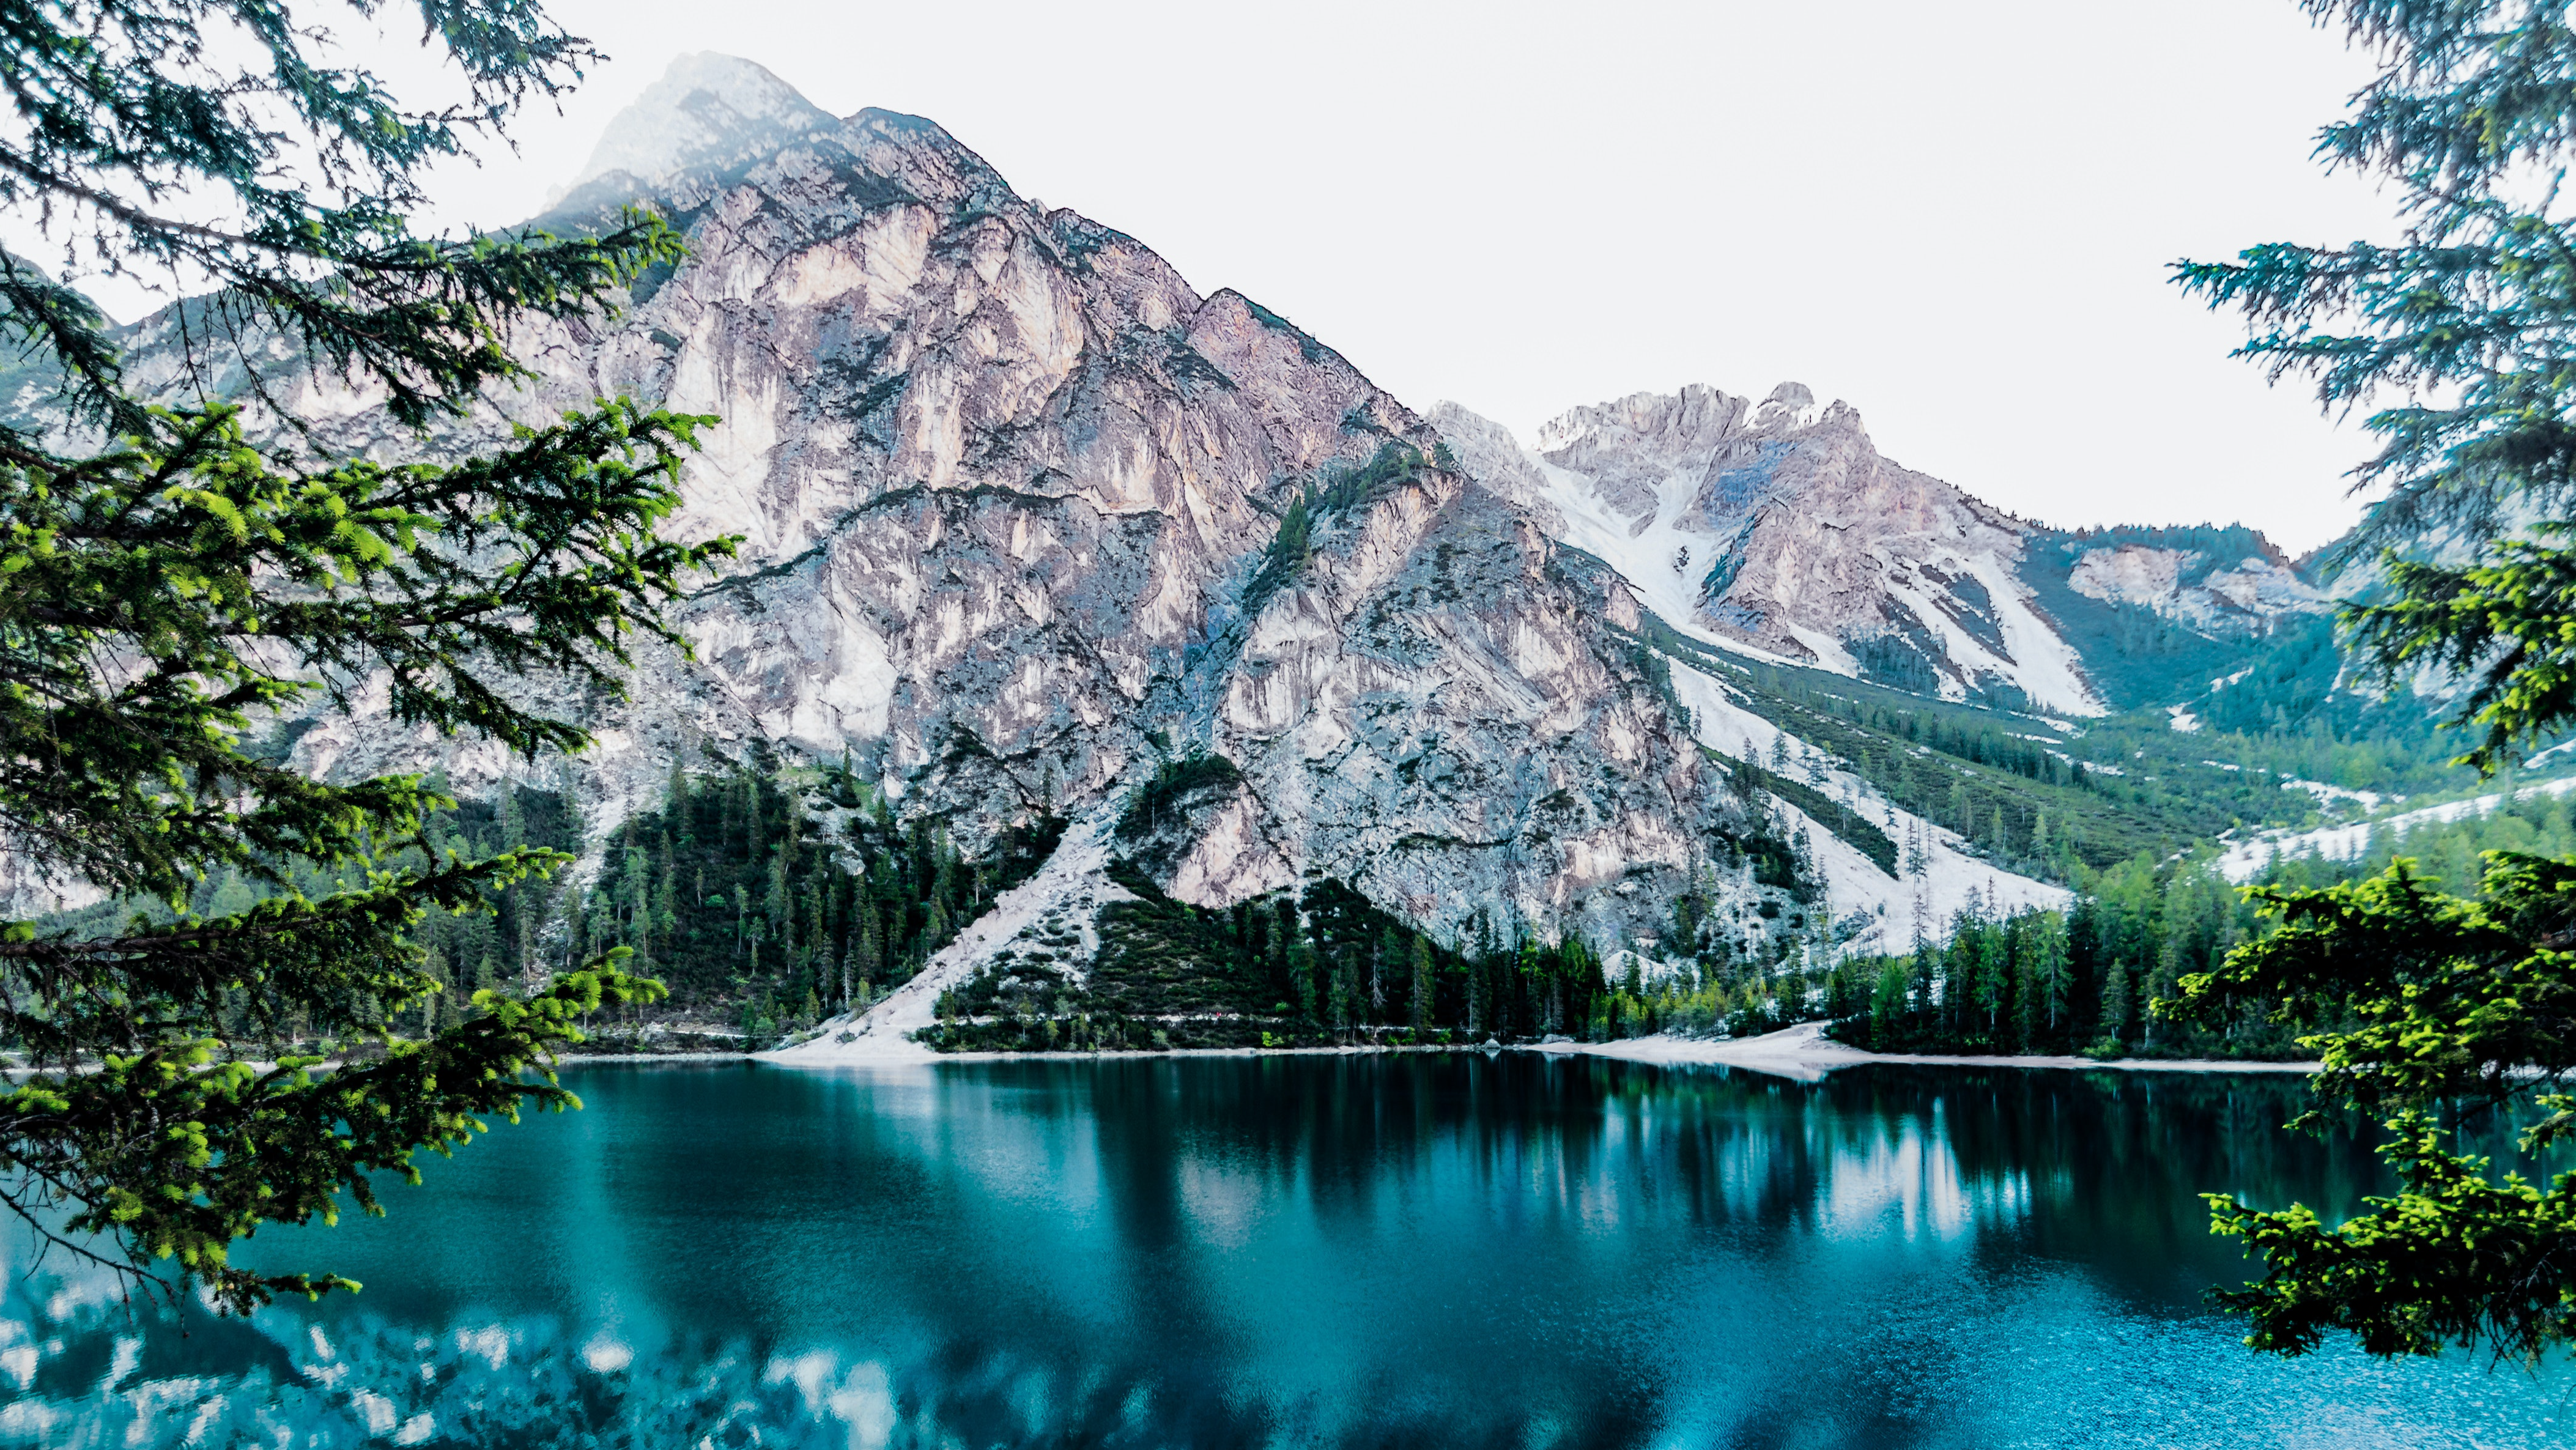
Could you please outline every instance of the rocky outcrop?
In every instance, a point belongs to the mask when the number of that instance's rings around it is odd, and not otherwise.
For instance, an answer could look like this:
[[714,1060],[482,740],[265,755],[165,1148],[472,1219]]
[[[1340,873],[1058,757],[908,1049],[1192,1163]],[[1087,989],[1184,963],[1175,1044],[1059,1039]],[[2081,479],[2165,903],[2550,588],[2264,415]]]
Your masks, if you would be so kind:
[[2069,573],[2068,586],[2076,593],[2101,601],[2138,606],[2208,633],[2258,633],[2279,617],[2302,614],[2321,615],[2333,612],[2333,601],[2299,577],[2285,560],[2257,553],[2220,568],[2203,551],[2126,544],[2083,551]]
[[2084,716],[2106,708],[2075,654],[2037,607],[2018,572],[2029,527],[1940,480],[1898,466],[1877,454],[1857,411],[1842,402],[1820,405],[1803,385],[1785,382],[1759,403],[1700,386],[1575,409],[1543,427],[1532,452],[1521,452],[1497,426],[1451,404],[1434,415],[1465,466],[1503,493],[1536,492],[1560,522],[1559,538],[1611,562],[1666,621],[1716,643],[1847,674],[1867,674],[1959,699],[2003,691],[2051,711]]
[[[612,135],[546,225],[575,228],[630,200],[651,201],[687,233],[692,255],[612,317],[531,329],[515,341],[538,378],[432,447],[461,450],[500,427],[617,393],[719,418],[685,477],[677,535],[742,534],[743,558],[679,612],[695,658],[655,649],[639,655],[631,702],[573,702],[600,740],[577,777],[596,830],[654,802],[672,756],[766,745],[792,758],[850,760],[908,814],[936,815],[967,846],[1037,809],[1094,814],[1180,748],[1224,754],[1243,780],[1171,854],[1168,890],[1213,906],[1318,876],[1341,877],[1415,923],[1453,934],[1480,911],[1500,929],[1631,938],[1748,823],[1558,546],[1528,512],[1435,458],[1440,438],[1327,346],[1235,292],[1198,293],[1144,244],[1069,210],[1043,210],[932,122],[877,110],[831,121],[755,66],[701,56],[684,61]],[[400,728],[364,703],[298,742],[298,762],[327,775],[443,765],[462,790],[539,768]],[[307,374],[271,389],[321,437],[351,451],[418,452],[363,389]],[[1313,527],[1303,545],[1279,535],[1302,495]],[[1374,460],[1372,488],[1321,492]]]

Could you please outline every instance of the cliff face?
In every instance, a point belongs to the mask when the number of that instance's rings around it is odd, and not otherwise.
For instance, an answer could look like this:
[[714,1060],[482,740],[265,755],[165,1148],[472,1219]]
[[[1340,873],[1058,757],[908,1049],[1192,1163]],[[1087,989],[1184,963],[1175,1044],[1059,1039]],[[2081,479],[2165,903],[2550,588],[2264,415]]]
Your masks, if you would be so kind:
[[1545,425],[1532,452],[1454,404],[1435,414],[1469,468],[1505,491],[1527,491],[1562,522],[1559,538],[1613,562],[1666,621],[1715,642],[1845,674],[1878,676],[1957,699],[2000,692],[2065,715],[2099,714],[2106,704],[2018,575],[2029,527],[1942,481],[1881,458],[1855,410],[1841,402],[1820,406],[1804,386],[1785,382],[1759,403],[1700,386],[1575,409]]
[[[721,418],[685,478],[678,535],[744,534],[744,557],[680,611],[697,658],[648,651],[628,703],[581,703],[600,739],[578,776],[596,829],[653,804],[673,754],[768,745],[794,759],[851,760],[906,812],[938,815],[966,845],[1030,811],[1105,812],[1168,751],[1213,750],[1240,766],[1240,791],[1201,812],[1165,864],[1171,891],[1218,905],[1319,875],[1341,877],[1416,923],[1454,933],[1472,916],[1613,940],[1635,935],[1746,820],[1602,612],[1605,583],[1569,566],[1543,527],[1464,473],[1431,463],[1437,435],[1325,345],[1234,292],[1201,296],[1147,247],[1069,210],[1041,210],[935,124],[881,111],[821,119],[758,67],[692,58],[613,131],[587,176],[543,222],[560,230],[648,200],[685,229],[693,254],[611,318],[532,329],[516,343],[539,378],[436,446],[463,449],[499,426],[619,393]],[[410,733],[365,710],[303,736],[298,762],[334,774],[443,764],[466,791],[533,767]],[[272,385],[283,404],[340,447],[416,454],[363,391],[307,374]],[[1314,502],[1303,548],[1278,541],[1294,501],[1375,462],[1369,489]]]
[[[1840,402],[1820,406],[1804,386],[1785,382],[1760,403],[1698,386],[1575,409],[1550,422],[1527,450],[1506,429],[1450,403],[1431,417],[1469,472],[1522,505],[1557,538],[1610,561],[1668,623],[1714,643],[1954,699],[1979,698],[2074,717],[2145,703],[2127,673],[2086,657],[2107,640],[2090,611],[2074,618],[2069,599],[2163,618],[2213,640],[2263,633],[2284,617],[2327,611],[2326,600],[2259,536],[2242,529],[2110,531],[2140,540],[2063,534],[2012,517],[1939,480],[1881,457],[1854,409]],[[2188,535],[2206,547],[2177,547],[2167,534]]]

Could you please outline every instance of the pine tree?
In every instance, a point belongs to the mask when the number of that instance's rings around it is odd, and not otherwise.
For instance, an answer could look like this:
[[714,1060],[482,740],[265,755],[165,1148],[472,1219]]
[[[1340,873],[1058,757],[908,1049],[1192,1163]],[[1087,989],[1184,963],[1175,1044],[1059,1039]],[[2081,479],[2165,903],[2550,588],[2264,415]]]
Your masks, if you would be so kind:
[[[599,1005],[655,992],[611,957],[514,1001],[478,994],[474,1015],[419,1043],[391,1035],[441,984],[426,971],[435,913],[491,913],[514,886],[569,859],[523,846],[430,857],[441,789],[410,775],[332,784],[299,776],[249,747],[266,720],[346,707],[360,682],[374,682],[399,723],[490,739],[526,758],[583,748],[583,730],[501,687],[515,675],[548,674],[554,700],[619,692],[638,635],[686,648],[660,611],[729,541],[678,547],[655,537],[702,421],[612,401],[438,464],[333,456],[286,429],[265,389],[282,351],[383,397],[397,425],[464,415],[487,386],[522,373],[501,344],[515,315],[590,316],[609,292],[683,252],[659,220],[633,215],[598,238],[418,236],[404,224],[425,167],[505,128],[518,101],[559,92],[594,54],[531,5],[447,4],[430,17],[425,45],[459,65],[468,96],[451,110],[408,111],[376,77],[330,65],[309,17],[221,0],[78,0],[16,16],[0,40],[12,125],[0,128],[0,209],[61,245],[72,270],[205,278],[159,406],[130,393],[112,323],[73,288],[0,253],[0,327],[69,430],[0,430],[0,820],[19,859],[130,900],[182,904],[208,874],[231,871],[281,894],[229,914],[79,937],[27,922],[0,933],[0,1034],[29,1057],[0,1109],[0,1198],[47,1233],[83,1236],[137,1276],[162,1266],[234,1311],[345,1281],[236,1266],[228,1246],[263,1225],[329,1215],[342,1193],[372,1212],[377,1175],[469,1138],[480,1122],[573,1101],[548,1078],[523,1076]],[[375,1043],[327,1074],[291,1053],[274,1073],[247,1066],[310,1034],[323,1054]]]
[[1411,937],[1410,961],[1411,991],[1411,1028],[1417,1042],[1425,1040],[1434,1013],[1435,995],[1434,963],[1431,945],[1427,938],[1416,934]]
[[2125,961],[2114,963],[2106,977],[2101,995],[2098,1040],[2106,1044],[2124,1044],[2128,1041],[2129,1025],[2135,1013],[2135,1003],[2130,971]]
[[[2177,263],[2177,280],[2215,305],[2244,311],[2253,332],[2242,354],[2313,379],[2329,411],[2363,405],[2380,450],[2354,473],[2356,487],[2383,489],[2341,557],[2375,561],[2383,586],[2344,610],[2342,622],[2364,661],[2392,686],[2434,669],[2458,684],[2451,726],[2474,734],[2460,760],[2493,775],[2527,744],[2576,722],[2576,551],[2565,546],[2576,498],[2576,202],[2562,188],[2576,142],[2576,35],[2565,7],[2522,0],[2308,0],[2307,9],[2379,55],[2383,70],[2317,147],[2328,164],[2374,173],[2395,194],[2406,228],[2395,241],[2338,247],[2254,246],[2229,263]],[[2266,1278],[2219,1301],[2252,1317],[2255,1347],[2295,1355],[2346,1332],[2372,1354],[2424,1354],[2484,1344],[2534,1364],[2576,1337],[2576,1175],[2537,1188],[2450,1150],[2444,1115],[2481,1110],[2526,1113],[2521,1148],[2536,1153],[2576,1131],[2576,1097],[2558,1091],[2576,1047],[2576,860],[2494,851],[2470,897],[2434,889],[2401,858],[2376,877],[2319,890],[2264,888],[2254,900],[2280,929],[2229,951],[2213,970],[2184,961],[2152,1010],[2168,1020],[2215,1025],[2258,1001],[2321,1056],[2316,1092],[2381,1118],[2400,1190],[2333,1228],[2303,1207],[2261,1212],[2226,1194],[2211,1197],[2219,1231],[2245,1236],[2266,1258]],[[2493,540],[2464,563],[2427,559],[2442,539]]]

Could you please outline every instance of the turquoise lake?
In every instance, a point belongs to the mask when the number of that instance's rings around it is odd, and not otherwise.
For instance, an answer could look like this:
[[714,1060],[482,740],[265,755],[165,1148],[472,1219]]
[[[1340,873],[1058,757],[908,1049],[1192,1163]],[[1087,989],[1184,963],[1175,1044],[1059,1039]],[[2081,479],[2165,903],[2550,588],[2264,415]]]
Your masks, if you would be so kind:
[[2576,1441],[2576,1377],[2451,1358],[2385,1365],[2339,1347],[2295,1363],[2255,1358],[2201,1292],[2248,1275],[2232,1244],[2208,1236],[2202,1189],[2345,1211],[2381,1182],[2364,1145],[2279,1131],[2305,1098],[2297,1078],[1865,1066],[1811,1084],[1730,1069],[1678,1069],[1515,1054],[1016,1061],[820,1073],[738,1064],[594,1065],[566,1073],[588,1110],[503,1128],[386,1196],[390,1217],[260,1236],[251,1263],[351,1274],[366,1290],[237,1320],[120,1303],[110,1282],[12,1238],[0,1326],[0,1446],[1290,1446],[2556,1446]]

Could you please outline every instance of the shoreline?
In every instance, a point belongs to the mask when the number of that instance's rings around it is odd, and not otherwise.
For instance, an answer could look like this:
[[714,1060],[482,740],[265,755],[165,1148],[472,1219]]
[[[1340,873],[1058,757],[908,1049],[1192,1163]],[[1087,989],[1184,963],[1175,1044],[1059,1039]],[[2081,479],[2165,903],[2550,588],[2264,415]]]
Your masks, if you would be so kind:
[[[596,1063],[752,1062],[805,1069],[938,1064],[944,1062],[1061,1061],[1116,1059],[1330,1056],[1526,1052],[1556,1057],[1594,1057],[1661,1067],[1727,1066],[1812,1082],[1837,1069],[1871,1064],[2140,1072],[2307,1074],[2319,1070],[2317,1061],[2124,1058],[2104,1061],[2064,1055],[2006,1055],[1988,1056],[1876,1053],[1826,1039],[1822,1022],[1809,1022],[1751,1039],[1698,1039],[1663,1034],[1595,1043],[1566,1040],[1493,1046],[1467,1043],[1139,1049],[1075,1052],[972,1051],[940,1053],[908,1041],[870,1043],[870,1052],[823,1055],[785,1050],[562,1054],[553,1061],[557,1069]],[[0,1062],[0,1078],[22,1077],[37,1070],[20,1064]]]
[[2146,1072],[2308,1074],[2319,1070],[2320,1063],[2214,1059],[2097,1059],[2063,1055],[1967,1055],[1878,1053],[1826,1039],[1823,1022],[1810,1022],[1754,1038],[1717,1040],[1677,1038],[1662,1034],[1605,1043],[1553,1043],[1525,1049],[1564,1055],[1588,1055],[1666,1066],[1730,1065],[1814,1082],[1838,1068],[1875,1064]]
[[[1751,1039],[1684,1039],[1664,1034],[1596,1043],[1563,1040],[1486,1048],[1480,1044],[1182,1048],[1063,1052],[973,1051],[940,1053],[912,1042],[870,1042],[865,1052],[819,1052],[789,1048],[741,1054],[742,1058],[783,1066],[818,1069],[965,1062],[1344,1055],[1497,1051],[1530,1052],[1562,1057],[1587,1056],[1666,1067],[1733,1066],[1812,1082],[1837,1069],[1872,1064],[2141,1072],[2305,1074],[2318,1070],[2317,1062],[2126,1058],[2103,1061],[2077,1056],[2043,1055],[1988,1056],[1874,1053],[1824,1038],[1824,1023],[1812,1021]],[[637,1054],[616,1060],[674,1060],[682,1055]],[[723,1059],[735,1054],[692,1054]]]

